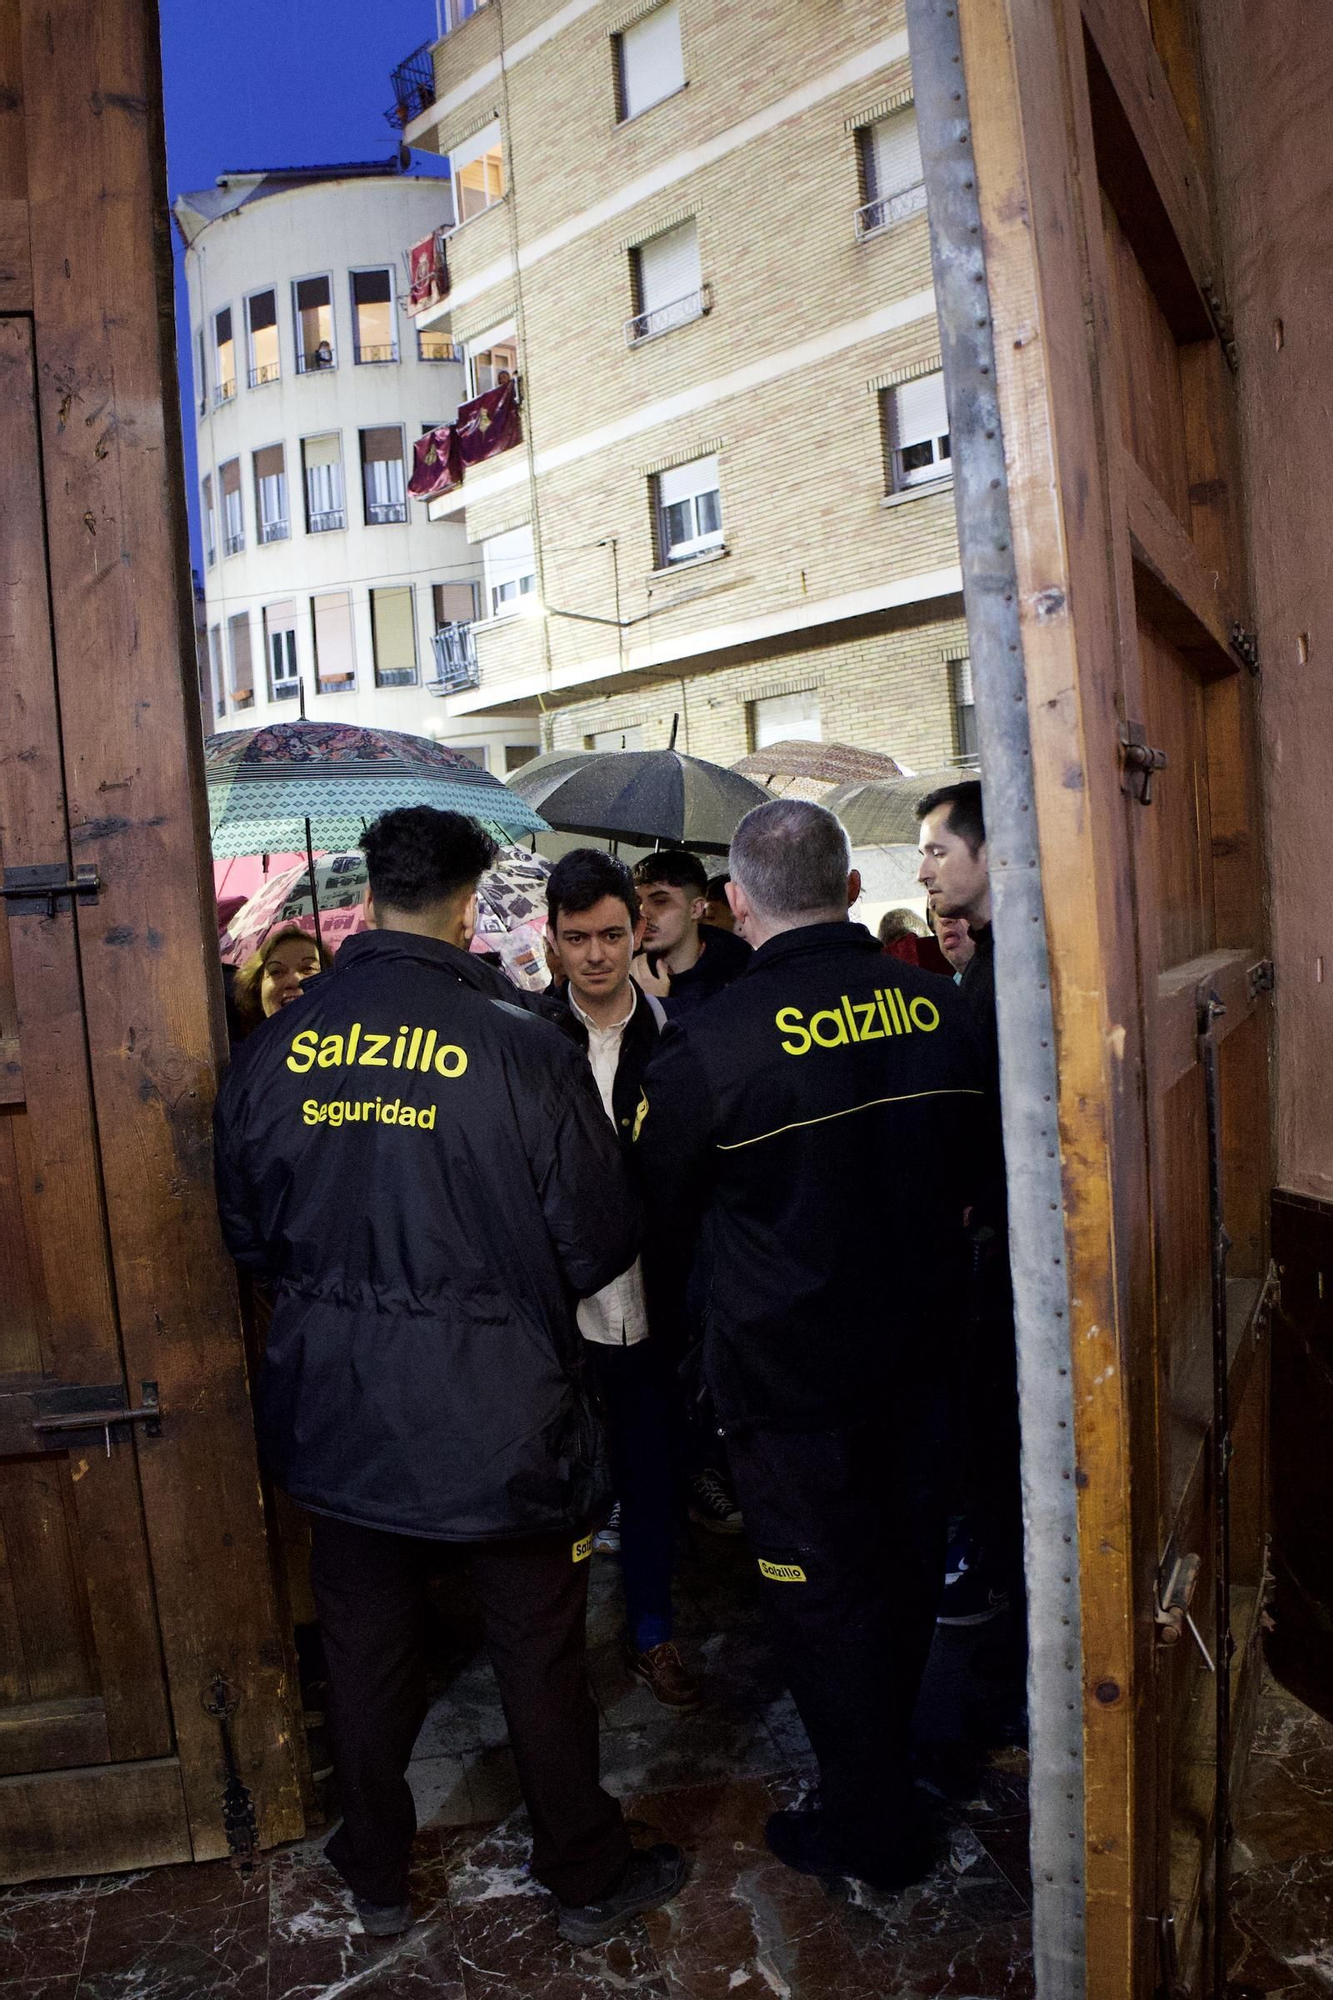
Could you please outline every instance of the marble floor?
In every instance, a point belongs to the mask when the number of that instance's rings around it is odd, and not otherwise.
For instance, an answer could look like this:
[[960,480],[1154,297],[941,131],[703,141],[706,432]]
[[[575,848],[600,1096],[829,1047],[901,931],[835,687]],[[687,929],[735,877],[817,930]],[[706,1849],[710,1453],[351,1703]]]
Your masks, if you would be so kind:
[[[1023,2000],[1031,1993],[1024,1757],[1020,1751],[960,1752],[956,1724],[961,1714],[977,1738],[1003,1739],[1003,1711],[991,1672],[997,1631],[939,1633],[918,1721],[921,1785],[938,1827],[938,1863],[926,1881],[896,1896],[801,1878],[771,1859],[761,1839],[766,1813],[798,1796],[813,1768],[802,1728],[767,1656],[750,1562],[742,1545],[699,1533],[682,1559],[677,1598],[682,1645],[705,1675],[708,1705],[697,1717],[667,1718],[619,1662],[616,1561],[596,1559],[590,1620],[591,1678],[602,1713],[604,1775],[645,1839],[668,1838],[688,1849],[693,1872],[681,1896],[604,1946],[577,1949],[558,1940],[551,1901],[524,1873],[525,1828],[493,1682],[466,1629],[442,1636],[441,1691],[423,1730],[411,1774],[421,1823],[412,1886],[420,1921],[404,1939],[366,1939],[316,1837],[264,1857],[247,1878],[222,1863],[0,1890],[0,1993],[8,2000],[305,2000],[438,1994],[442,2000],[591,2000],[641,1994],[676,2000]],[[1236,1897],[1237,1974],[1253,1992],[1301,1996],[1333,1990],[1333,1729],[1274,1685],[1265,1704],[1242,1836]]]

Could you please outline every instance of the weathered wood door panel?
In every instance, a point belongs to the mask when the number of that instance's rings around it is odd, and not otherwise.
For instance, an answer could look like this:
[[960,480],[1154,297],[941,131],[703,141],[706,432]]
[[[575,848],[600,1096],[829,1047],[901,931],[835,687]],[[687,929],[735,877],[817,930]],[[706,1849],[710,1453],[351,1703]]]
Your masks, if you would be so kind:
[[[0,0],[0,680],[0,1426],[0,1880],[213,1856],[302,1831],[291,1746],[293,1700],[269,1574],[234,1282],[214,1214],[208,1126],[220,1028],[179,453],[155,8],[144,0],[107,0],[92,12],[70,0]],[[34,868],[55,871],[54,898],[22,896]]]
[[[988,810],[1024,1428],[1032,1624],[1033,1793],[1037,1952],[1044,1992],[1121,1999],[1212,1990],[1220,1982],[1228,1791],[1243,1754],[1264,1576],[1269,1023],[1244,500],[1238,481],[1236,383],[1212,221],[1206,103],[1189,0],[908,0],[927,179]],[[1057,1107],[1059,1183],[1041,1168],[1041,1103]],[[1056,1211],[1064,1224],[1043,1271],[1033,1252]],[[1057,1480],[1077,1488],[1075,1511],[1061,1507]]]

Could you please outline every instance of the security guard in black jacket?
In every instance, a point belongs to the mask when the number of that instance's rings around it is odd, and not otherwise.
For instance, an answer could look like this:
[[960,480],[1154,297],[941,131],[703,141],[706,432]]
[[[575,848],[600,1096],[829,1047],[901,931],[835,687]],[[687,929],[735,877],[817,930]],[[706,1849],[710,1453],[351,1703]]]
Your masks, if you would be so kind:
[[731,848],[729,898],[755,953],[746,972],[696,1016],[668,1032],[646,1078],[636,1148],[650,1244],[676,1246],[676,1259],[652,1258],[649,1285],[681,1292],[687,1247],[699,1238],[704,1266],[703,1366],[792,1691],[821,1767],[818,1805],[771,1816],[766,1837],[779,1858],[808,1873],[849,1873],[886,1888],[916,1878],[925,1864],[911,1809],[906,1735],[929,1648],[943,1574],[942,1413],[954,1331],[942,1318],[943,1272],[969,1269],[963,1219],[986,1083],[967,1007],[950,981],[883,956],[872,936],[845,913],[859,891],[841,824],[819,806],[780,799],[742,819]]
[[269,1020],[243,1047],[221,1086],[215,1129],[220,1214],[232,1254],[273,1286],[273,1319],[255,1402],[261,1446],[272,1476],[313,1514],[312,1580],[328,1664],[330,1721],[344,1818],[326,1850],[349,1884],[367,1931],[387,1936],[411,1923],[406,1877],[416,1820],[405,1770],[427,1706],[419,1629],[433,1542],[466,1543],[533,1833],[533,1872],[560,1900],[562,1933],[587,1943],[675,1892],[683,1869],[677,1849],[631,1850],[619,1807],[598,1784],[598,1722],[586,1681],[584,1635],[591,1517],[603,1495],[602,1447],[585,1383],[574,1306],[632,1263],[638,1220],[618,1148],[583,1057],[549,1024],[503,998],[505,981],[467,952],[478,882],[496,845],[472,819],[419,807],[386,813],[365,834],[371,929],[345,942],[330,974]]

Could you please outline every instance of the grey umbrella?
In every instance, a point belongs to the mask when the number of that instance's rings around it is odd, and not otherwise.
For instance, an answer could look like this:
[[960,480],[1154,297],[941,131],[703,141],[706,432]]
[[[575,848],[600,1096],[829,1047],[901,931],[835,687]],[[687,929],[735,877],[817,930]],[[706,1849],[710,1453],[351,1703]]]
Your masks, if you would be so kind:
[[675,844],[710,853],[725,854],[737,824],[746,812],[772,798],[766,789],[750,779],[707,761],[667,749],[654,751],[613,751],[584,753],[568,765],[559,757],[535,760],[508,778],[509,787],[558,831],[643,845]]
[[913,776],[843,784],[826,794],[820,803],[842,821],[852,847],[915,845],[920,831],[915,806],[924,795],[939,787],[975,777],[977,773],[953,768]]

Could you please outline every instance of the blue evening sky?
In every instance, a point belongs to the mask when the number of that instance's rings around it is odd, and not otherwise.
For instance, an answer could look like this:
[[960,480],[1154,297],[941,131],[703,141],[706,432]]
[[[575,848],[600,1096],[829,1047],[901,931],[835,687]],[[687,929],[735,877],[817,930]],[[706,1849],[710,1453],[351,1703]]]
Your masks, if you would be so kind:
[[[169,195],[209,187],[223,171],[388,158],[397,151],[398,137],[383,116],[394,100],[389,73],[402,58],[435,35],[434,0],[230,0],[220,8],[197,0],[160,0]],[[178,338],[193,562],[200,568],[197,474],[182,247],[175,226]],[[429,156],[418,156],[413,165],[432,167]]]

